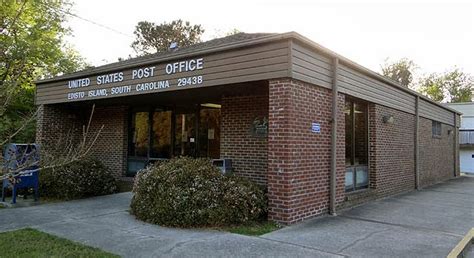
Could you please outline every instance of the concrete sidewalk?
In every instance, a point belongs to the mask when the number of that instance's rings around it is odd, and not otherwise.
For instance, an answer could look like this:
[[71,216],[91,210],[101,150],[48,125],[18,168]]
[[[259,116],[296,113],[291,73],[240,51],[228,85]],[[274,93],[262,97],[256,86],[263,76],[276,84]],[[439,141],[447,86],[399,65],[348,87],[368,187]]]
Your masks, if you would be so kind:
[[191,256],[206,257],[225,257],[246,256],[261,257],[265,256],[280,257],[292,256],[305,257],[333,257],[338,255],[309,248],[258,238],[245,236],[212,230],[190,230],[167,228],[140,222],[128,213],[131,196],[131,192],[61,203],[40,205],[32,207],[0,210],[0,232],[27,227],[33,228],[88,245],[96,247],[126,257],[187,257]]
[[265,235],[262,238],[289,243],[293,243],[343,255],[359,257],[381,257],[385,256],[400,257],[445,257],[471,228],[474,227],[474,177],[462,177],[448,182],[394,197],[369,203],[347,211],[336,217],[329,217],[312,220]]
[[389,256],[406,257],[445,257],[469,229],[474,226],[474,178],[463,177],[416,192],[413,192],[363,205],[343,213],[336,217],[329,217],[314,219],[258,237],[250,237],[210,230],[191,230],[173,229],[152,225],[135,220],[128,212],[131,194],[125,193],[82,200],[24,208],[0,210],[0,232],[25,227],[31,227],[127,257],[193,256],[204,257],[242,256],[249,257],[321,257],[340,256],[371,257]]

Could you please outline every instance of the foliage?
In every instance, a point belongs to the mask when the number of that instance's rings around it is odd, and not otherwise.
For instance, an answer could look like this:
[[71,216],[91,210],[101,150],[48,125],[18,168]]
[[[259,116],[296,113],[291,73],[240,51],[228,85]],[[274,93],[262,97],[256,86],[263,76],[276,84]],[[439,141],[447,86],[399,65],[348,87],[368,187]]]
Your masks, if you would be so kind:
[[[0,142],[15,140],[16,141],[31,141],[34,137],[34,122],[31,118],[35,109],[33,101],[35,85],[34,81],[38,79],[75,71],[85,66],[82,58],[73,50],[64,43],[64,36],[70,32],[62,23],[66,20],[65,13],[72,5],[64,0],[54,1],[28,1],[4,0],[0,9],[0,124],[2,125],[0,133]],[[9,139],[12,134],[24,123],[28,123],[25,130],[15,138]]]
[[387,58],[385,63],[382,67],[382,74],[387,77],[397,82],[406,87],[410,86],[413,80],[413,75],[414,71],[417,67],[413,61],[406,58],[403,58],[397,61],[389,63]]
[[468,102],[472,101],[474,86],[474,77],[468,74],[463,72],[459,68],[455,68],[442,74],[433,73],[421,79],[419,83],[419,91],[433,100],[439,102],[449,102],[453,103],[460,102]]
[[148,222],[162,225],[182,227],[197,226],[212,226],[236,224],[256,220],[266,213],[267,207],[265,194],[259,187],[247,180],[234,176],[225,176],[206,159],[195,159],[182,157],[148,167],[137,174],[133,190],[134,194],[131,205],[131,212],[139,219]]
[[40,172],[40,195],[55,198],[68,200],[115,193],[118,189],[117,182],[110,170],[99,161],[91,159],[84,159],[60,167],[48,169],[42,169]]
[[269,233],[276,230],[280,229],[281,227],[280,225],[274,222],[270,221],[259,221],[257,222],[251,222],[241,225],[226,227],[225,226],[224,230],[229,232],[239,234],[253,236],[258,236]]
[[0,120],[0,139],[7,139],[14,134],[16,130],[26,123],[25,128],[8,140],[12,142],[31,143],[35,141],[35,124],[33,121],[29,122],[28,121],[35,108],[34,105],[34,88],[30,87],[27,87],[17,93],[6,109],[4,114]]
[[157,25],[154,22],[142,21],[137,24],[134,33],[136,38],[131,46],[139,56],[158,52],[163,52],[168,50],[171,43],[176,42],[179,47],[184,47],[198,43],[201,41],[201,36],[204,32],[204,29],[199,25],[191,25],[189,21],[183,22],[181,19],[175,20],[170,23],[165,22],[161,24]]
[[28,228],[18,230],[0,233],[0,256],[5,257],[105,257],[118,257],[118,256],[105,252],[99,249],[87,246],[65,239],[61,238],[29,228]]
[[243,32],[239,30],[240,29],[234,28],[225,33],[225,36],[230,36],[235,35]]

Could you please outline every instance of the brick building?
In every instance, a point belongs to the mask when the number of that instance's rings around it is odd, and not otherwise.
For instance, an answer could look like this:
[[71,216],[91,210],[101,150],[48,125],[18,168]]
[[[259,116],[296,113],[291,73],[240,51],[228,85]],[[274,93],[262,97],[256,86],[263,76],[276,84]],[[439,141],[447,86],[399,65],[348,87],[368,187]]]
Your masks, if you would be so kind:
[[45,146],[54,144],[65,135],[80,137],[83,124],[87,123],[91,107],[95,104],[92,131],[104,126],[91,154],[100,159],[115,172],[117,177],[133,176],[139,169],[154,161],[184,155],[188,156],[232,159],[234,172],[268,188],[270,219],[286,223],[293,223],[309,217],[336,211],[368,200],[392,195],[427,186],[459,175],[458,142],[459,113],[447,107],[442,106],[327,49],[294,32],[282,34],[239,34],[165,52],[102,66],[37,82],[36,102],[41,110],[38,122],[37,141]]

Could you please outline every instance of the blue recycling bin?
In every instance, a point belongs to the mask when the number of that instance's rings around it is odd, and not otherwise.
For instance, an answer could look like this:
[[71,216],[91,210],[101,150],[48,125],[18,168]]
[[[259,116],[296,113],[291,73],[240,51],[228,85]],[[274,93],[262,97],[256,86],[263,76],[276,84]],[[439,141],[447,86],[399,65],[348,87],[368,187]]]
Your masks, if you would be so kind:
[[15,176],[13,182],[9,178],[5,178],[2,183],[2,201],[5,202],[5,191],[8,187],[12,187],[12,204],[16,204],[16,197],[19,189],[32,188],[34,189],[34,197],[35,201],[39,201],[39,162],[40,158],[39,149],[39,145],[35,144],[7,144],[4,149],[4,159],[5,163],[4,166],[12,170],[19,169],[19,175]]

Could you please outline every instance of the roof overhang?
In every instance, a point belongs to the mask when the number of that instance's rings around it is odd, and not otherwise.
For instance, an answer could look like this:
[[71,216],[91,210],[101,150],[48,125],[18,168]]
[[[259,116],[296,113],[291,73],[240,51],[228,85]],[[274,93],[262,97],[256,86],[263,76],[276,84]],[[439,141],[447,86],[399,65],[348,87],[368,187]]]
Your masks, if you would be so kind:
[[[366,68],[295,32],[287,32],[289,33],[274,34],[251,39],[238,41],[220,45],[216,47],[205,47],[192,51],[174,52],[170,52],[160,56],[147,58],[139,58],[92,68],[77,72],[48,79],[42,80],[36,82],[37,86],[37,104],[46,104],[51,103],[68,102],[67,98],[60,101],[45,101],[38,99],[41,95],[43,89],[50,87],[62,87],[63,95],[65,97],[64,93],[69,92],[67,83],[72,80],[124,71],[129,72],[137,68],[143,68],[154,65],[165,65],[160,69],[166,69],[166,65],[175,62],[188,61],[194,58],[208,57],[212,58],[219,54],[231,52],[260,47],[261,53],[272,51],[280,56],[280,60],[274,60],[274,64],[268,60],[273,57],[265,56],[267,63],[261,63],[261,67],[272,67],[279,68],[274,72],[266,70],[259,71],[257,66],[245,68],[240,66],[239,69],[249,69],[249,74],[243,73],[241,76],[242,80],[221,80],[221,85],[227,83],[238,83],[245,82],[245,77],[248,80],[262,80],[281,77],[291,77],[291,69],[289,53],[286,62],[284,59],[284,51],[282,47],[287,43],[284,42],[297,41],[308,46],[313,49],[333,58],[338,58],[340,62],[372,78],[415,96],[428,102],[460,115],[461,112],[449,107],[433,101],[419,93],[405,87],[396,82]],[[199,75],[196,72],[192,73],[188,72],[182,74],[182,78],[192,78]],[[258,64],[258,55],[256,55],[257,60],[246,60],[255,65]],[[235,76],[229,71],[222,71],[230,76]],[[218,85],[212,83],[207,86],[213,86]],[[235,59],[239,55],[230,56]],[[207,63],[206,58],[203,64]],[[225,54],[221,58],[225,59]],[[255,75],[260,73],[261,76]],[[174,76],[172,79],[177,80]],[[231,64],[223,62],[227,65]]]

